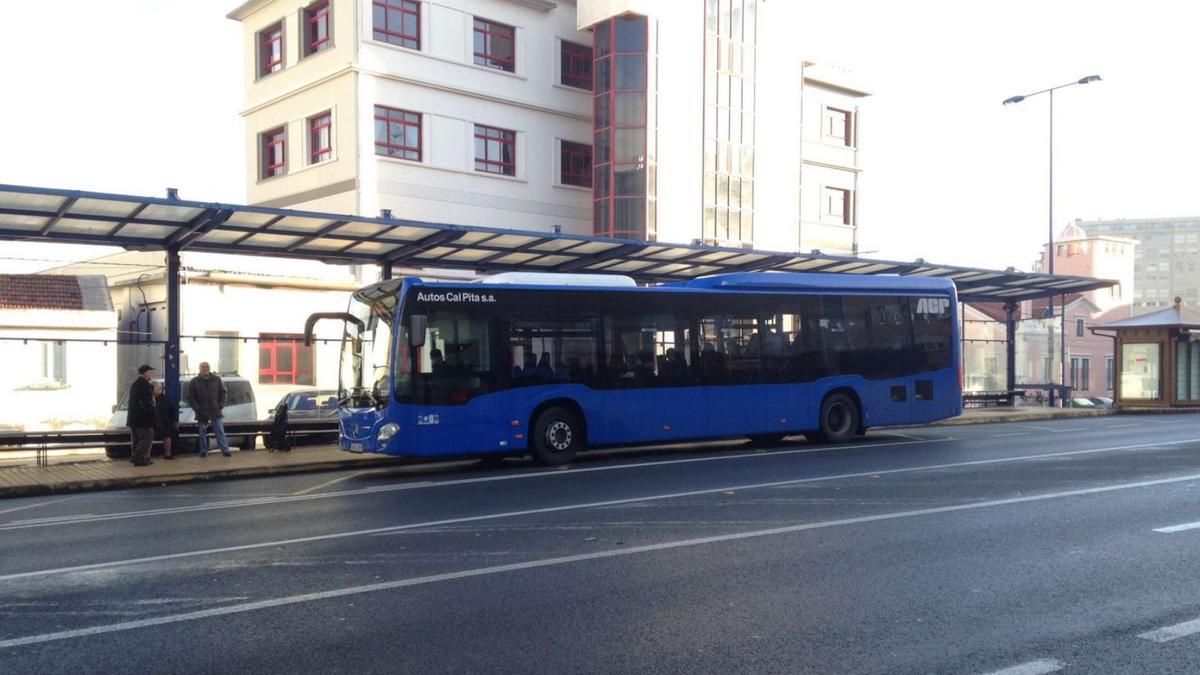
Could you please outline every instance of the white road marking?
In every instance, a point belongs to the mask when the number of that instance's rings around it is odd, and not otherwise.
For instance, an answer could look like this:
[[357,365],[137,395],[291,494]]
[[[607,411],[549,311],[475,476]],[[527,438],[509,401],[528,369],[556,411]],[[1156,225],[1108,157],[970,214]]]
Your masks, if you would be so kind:
[[[623,557],[637,554],[766,537],[823,529],[931,515],[975,510],[1126,490],[1200,479],[1200,474],[1188,476],[988,501],[880,514],[666,542],[478,568],[289,596],[184,613],[0,640],[0,650],[22,646],[203,619],[317,601],[475,577],[479,577],[602,559]],[[1000,673],[1047,673],[1053,670],[1007,670]],[[530,512],[542,512],[557,509],[543,509]],[[9,575],[3,579],[13,578],[19,575]],[[1014,668],[1031,666],[1023,664]]]
[[0,510],[0,514],[6,514],[39,507],[51,505],[51,504],[63,502],[78,498],[79,495],[76,495],[47,501],[42,501],[18,507],[11,508],[4,510]]
[[1158,643],[1162,643],[1171,641],[1192,635],[1200,632],[1200,619],[1196,619],[1164,627],[1156,630],[1143,633],[1138,635],[1139,638]]
[[1061,670],[1065,665],[1062,661],[1055,659],[1041,659],[1016,665],[989,673],[988,675],[1041,675]]
[[[83,572],[147,563],[281,546],[392,533],[466,523],[613,506],[739,491],[780,487],[819,482],[985,465],[1130,449],[1194,443],[1200,439],[1136,445],[1007,458],[1002,458],[805,478],[662,494],[487,514],[287,539],[181,552],[177,553],[0,575],[0,582],[26,578]],[[1200,480],[1200,474],[1181,477],[1088,489],[1064,493],[1050,493],[1051,497],[1091,494],[1136,487]],[[913,513],[937,513],[942,511],[1039,500],[1047,497],[1033,496],[955,507],[941,507]],[[867,517],[867,521],[879,517]]]
[[1088,429],[1085,427],[1072,427],[1070,428],[1054,428],[1049,430],[1049,433],[1059,433],[1072,432],[1085,431]]
[[537,470],[532,472],[438,481],[419,481],[316,494],[301,494],[244,498],[184,506],[94,515],[65,516],[49,521],[11,523],[0,525],[0,531],[54,525],[62,525],[206,511],[220,509],[279,504],[318,499],[322,499],[493,482],[569,476],[578,474],[690,463],[773,457],[797,454],[808,454],[850,449],[865,449],[911,445],[918,443],[938,443],[958,440],[952,436],[944,439],[810,447],[768,452],[746,452],[735,454],[578,468],[566,470]]
[[1163,533],[1174,533],[1196,529],[1200,529],[1200,521],[1194,522],[1153,529],[1154,532]]
[[1016,432],[1014,433],[994,434],[990,436],[996,438],[1007,437],[1012,437],[1019,436],[1030,435],[1034,432]]
[[1138,423],[1127,423],[1125,424],[1111,425],[1104,428],[1108,429],[1115,429],[1132,427],[1141,425]]
[[304,489],[293,492],[290,496],[298,496],[308,494],[319,490],[360,476],[368,473],[379,472],[378,469],[373,471],[362,471],[354,472],[334,478]]

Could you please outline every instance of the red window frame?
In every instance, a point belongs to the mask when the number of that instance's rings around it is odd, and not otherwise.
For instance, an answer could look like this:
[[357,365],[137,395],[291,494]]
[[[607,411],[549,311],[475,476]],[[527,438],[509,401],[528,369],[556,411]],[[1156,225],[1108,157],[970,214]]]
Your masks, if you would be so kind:
[[283,25],[282,21],[260,31],[258,35],[259,49],[259,76],[262,77],[282,70],[284,49],[283,44]]
[[261,163],[262,167],[261,178],[265,179],[286,174],[286,132],[285,127],[279,127],[261,134]]
[[563,40],[561,44],[560,57],[560,80],[561,84],[591,91],[593,87],[593,51],[590,46],[573,43]]
[[[302,335],[288,334],[259,334],[259,384],[285,384],[314,385],[315,355],[311,346],[305,346]],[[290,349],[290,355],[286,353],[281,355],[281,351]]]
[[568,141],[561,141],[560,156],[560,184],[591,188],[592,184],[592,146]]
[[[374,119],[385,124],[385,134],[383,138],[379,137],[377,124],[376,131],[376,154],[416,161],[422,161],[422,117],[420,113],[376,105]],[[389,140],[393,137],[392,131],[395,126],[402,126],[401,143],[393,143]],[[408,129],[415,127],[417,141],[415,146],[407,145]]]
[[332,116],[330,111],[325,112],[308,118],[309,142],[309,158],[310,164],[316,164],[332,158]]
[[[476,141],[483,141],[484,151],[483,158],[478,154],[479,146],[476,142],[475,163],[475,170],[487,173],[510,176],[515,176],[516,158],[516,132],[499,128],[476,124],[474,134]],[[489,150],[498,143],[498,156],[493,157]],[[510,159],[504,160],[506,151]]]
[[[331,46],[331,36],[328,0],[321,0],[310,5],[303,10],[304,40],[304,56],[312,55]],[[319,27],[324,27],[324,37],[319,37]]]
[[[515,28],[511,26],[475,16],[473,33],[475,37],[483,36],[483,51],[474,50],[474,64],[510,72],[515,72]],[[495,43],[505,41],[509,42],[509,52],[511,56],[506,58],[496,55]]]
[[[414,0],[373,0],[373,39],[412,49],[421,50],[420,34],[421,30],[421,22],[420,3]],[[410,16],[415,17],[414,33],[405,32],[406,18]],[[388,20],[394,11],[399,13],[399,25],[394,25]],[[374,8],[382,9],[383,15],[383,21],[381,25],[376,19]]]

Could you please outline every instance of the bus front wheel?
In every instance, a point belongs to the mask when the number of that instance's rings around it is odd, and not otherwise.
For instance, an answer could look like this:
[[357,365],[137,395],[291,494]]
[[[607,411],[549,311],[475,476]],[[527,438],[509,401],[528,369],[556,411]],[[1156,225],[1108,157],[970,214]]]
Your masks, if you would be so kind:
[[860,425],[860,416],[857,404],[851,397],[843,393],[835,392],[826,397],[821,406],[819,436],[821,440],[831,443],[841,443],[849,441],[854,437]]
[[582,423],[574,412],[564,407],[552,407],[539,414],[533,426],[530,453],[534,460],[545,465],[562,465],[571,461],[584,444],[584,439]]

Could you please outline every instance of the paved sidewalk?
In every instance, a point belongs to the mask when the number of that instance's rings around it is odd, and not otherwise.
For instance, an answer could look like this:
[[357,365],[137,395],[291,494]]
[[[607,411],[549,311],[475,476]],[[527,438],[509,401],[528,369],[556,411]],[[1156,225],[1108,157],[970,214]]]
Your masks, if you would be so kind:
[[[208,480],[327,471],[350,468],[366,468],[398,465],[403,460],[379,455],[356,455],[343,452],[333,445],[298,447],[290,452],[271,452],[261,449],[250,451],[234,451],[229,459],[214,451],[204,460],[190,453],[170,462],[157,457],[151,467],[135,467],[126,461],[109,460],[103,457],[73,461],[66,456],[46,467],[30,465],[0,466],[0,498],[78,491],[101,490]],[[1185,413],[1197,411],[1152,409],[1115,411],[1110,409],[997,408],[967,409],[962,416],[928,425],[913,425],[909,428],[1004,422],[1019,422],[1126,414],[1152,414]]]
[[84,491],[146,486],[195,481],[324,471],[395,464],[396,458],[378,455],[357,455],[340,451],[335,445],[297,447],[290,452],[271,452],[261,449],[250,451],[233,451],[231,457],[225,458],[218,452],[211,452],[206,459],[194,454],[183,454],[173,461],[155,457],[151,466],[136,467],[123,460],[111,460],[104,457],[83,461],[54,463],[46,467],[30,465],[0,467],[0,497],[15,497],[75,491]]

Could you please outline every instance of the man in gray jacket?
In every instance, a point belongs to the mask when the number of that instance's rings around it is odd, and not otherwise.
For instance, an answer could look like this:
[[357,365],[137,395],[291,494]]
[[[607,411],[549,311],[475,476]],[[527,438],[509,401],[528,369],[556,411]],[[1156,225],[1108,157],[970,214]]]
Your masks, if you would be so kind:
[[208,427],[211,426],[223,456],[230,457],[230,450],[223,426],[223,411],[227,398],[227,391],[219,376],[211,373],[209,362],[200,362],[199,367],[199,374],[189,381],[185,397],[194,412],[198,426],[199,442],[198,447],[201,458],[205,458],[209,452]]

